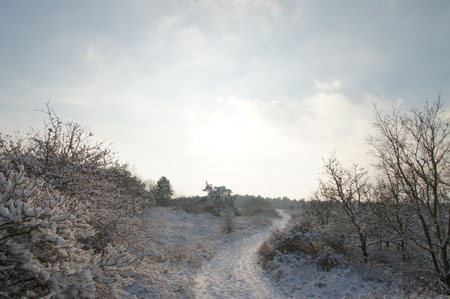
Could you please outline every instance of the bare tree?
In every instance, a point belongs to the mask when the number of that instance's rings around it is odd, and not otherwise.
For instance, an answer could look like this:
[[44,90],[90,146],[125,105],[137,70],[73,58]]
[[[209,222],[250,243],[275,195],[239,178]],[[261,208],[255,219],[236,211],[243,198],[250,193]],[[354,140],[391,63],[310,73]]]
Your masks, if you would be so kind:
[[397,184],[402,198],[399,203],[408,204],[413,208],[413,216],[417,219],[421,232],[410,228],[408,231],[410,239],[429,254],[436,275],[439,281],[446,291],[450,292],[450,262],[449,258],[450,224],[449,216],[450,212],[449,200],[450,174],[450,134],[449,119],[445,117],[440,97],[435,103],[427,103],[424,108],[401,112],[395,109],[391,114],[382,115],[377,111],[376,120],[374,124],[377,134],[371,137],[370,143],[379,162],[378,166],[383,172],[385,177],[392,180]]
[[321,198],[320,191],[315,191],[303,209],[303,217],[310,219],[316,222],[319,226],[324,227],[330,225],[332,222],[332,218],[334,215],[335,202],[330,200],[324,200]]
[[378,233],[381,243],[384,241],[389,248],[392,243],[400,254],[403,261],[405,262],[409,260],[409,231],[413,229],[414,220],[412,214],[412,207],[408,202],[408,198],[401,189],[401,184],[398,178],[390,176],[390,173],[383,173],[383,176],[379,178],[378,183],[375,188],[375,199],[373,212],[378,224]]
[[369,188],[367,172],[364,168],[356,165],[349,169],[344,169],[337,159],[334,153],[331,158],[324,164],[326,180],[320,182],[320,194],[324,199],[334,201],[338,203],[345,213],[347,219],[355,230],[364,261],[367,262],[368,258],[368,237],[370,218],[368,205],[370,188]]

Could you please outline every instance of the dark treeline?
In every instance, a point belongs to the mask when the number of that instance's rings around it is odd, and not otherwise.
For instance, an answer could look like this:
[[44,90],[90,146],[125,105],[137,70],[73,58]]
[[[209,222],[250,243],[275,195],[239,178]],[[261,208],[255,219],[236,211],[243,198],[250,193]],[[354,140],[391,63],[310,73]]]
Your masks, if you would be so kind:
[[304,200],[295,200],[290,199],[287,197],[278,197],[274,198],[268,197],[263,197],[259,195],[258,196],[250,195],[241,195],[236,194],[234,197],[235,201],[238,206],[243,205],[245,202],[253,200],[263,200],[269,203],[273,208],[278,209],[290,209],[297,208],[301,207],[304,202]]
[[[243,195],[235,194],[230,196],[235,206],[245,214],[252,215],[257,214],[272,213],[276,209],[290,209],[301,208],[305,202],[304,200],[292,200],[286,197],[282,197],[274,198],[250,195]],[[202,196],[182,196],[175,198],[170,201],[170,206],[181,208],[187,212],[192,213],[206,212],[198,205],[208,199],[208,195]]]

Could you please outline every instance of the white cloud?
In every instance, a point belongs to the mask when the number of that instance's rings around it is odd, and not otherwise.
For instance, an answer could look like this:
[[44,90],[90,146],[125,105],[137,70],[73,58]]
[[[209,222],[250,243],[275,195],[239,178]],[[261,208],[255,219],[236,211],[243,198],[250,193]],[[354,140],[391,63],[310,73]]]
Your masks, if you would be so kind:
[[[286,195],[298,197],[313,188],[323,159],[336,147],[340,158],[360,162],[365,160],[365,137],[370,128],[373,96],[364,97],[365,93],[380,94],[389,98],[422,99],[440,89],[448,91],[448,67],[442,64],[448,52],[448,40],[440,38],[449,30],[447,15],[431,13],[443,8],[431,6],[429,14],[416,14],[425,17],[433,16],[433,21],[408,17],[426,6],[400,5],[387,14],[375,4],[360,4],[356,10],[329,2],[325,5],[309,1],[248,0],[197,0],[192,1],[128,4],[124,2],[104,5],[98,14],[89,3],[82,9],[69,13],[59,7],[58,14],[47,15],[43,24],[30,24],[25,15],[17,20],[34,29],[23,36],[11,22],[11,38],[3,61],[0,102],[22,103],[16,110],[26,115],[50,99],[68,113],[60,117],[77,120],[90,126],[99,137],[114,141],[121,159],[136,165],[146,177],[157,178],[163,174],[171,178],[176,188],[188,194],[198,193],[205,178],[215,183],[226,184],[235,191],[268,195]],[[409,24],[417,34],[398,35],[405,17],[414,22]],[[11,128],[29,124],[16,116],[8,119]],[[379,107],[390,110],[392,101],[383,99]],[[40,39],[54,42],[35,42],[36,32],[45,33]],[[36,46],[36,51],[20,51],[23,45]],[[69,26],[81,19],[86,20],[86,26]],[[380,17],[369,19],[375,10]],[[62,24],[61,13],[69,19]],[[47,31],[49,23],[55,30]],[[221,96],[225,100],[213,101]]]
[[342,83],[338,80],[334,80],[330,82],[314,80],[314,87],[318,90],[337,90],[341,89],[342,85]]
[[[179,191],[185,194],[199,194],[205,178],[215,184],[224,184],[237,193],[259,194],[269,196],[306,197],[317,185],[317,180],[322,169],[322,159],[328,157],[335,148],[339,157],[346,165],[355,162],[365,165],[369,163],[365,141],[371,130],[371,120],[373,116],[372,96],[360,102],[350,98],[343,93],[319,91],[307,98],[300,100],[284,100],[268,101],[231,97],[208,102],[164,103],[146,102],[145,98],[130,98],[126,106],[117,106],[117,119],[115,125],[95,124],[93,130],[101,136],[108,136],[107,141],[113,141],[121,159],[135,165],[144,176],[156,179],[162,175],[168,176]],[[127,125],[127,115],[133,116],[133,129]],[[387,100],[380,100],[380,107],[388,106]],[[101,130],[97,131],[96,126],[102,126]]]
[[285,190],[285,194],[292,197],[307,196],[317,185],[317,178],[322,169],[322,159],[328,157],[335,148],[345,164],[354,162],[367,165],[369,161],[365,142],[367,135],[371,130],[371,120],[373,116],[372,104],[370,100],[359,102],[352,100],[343,94],[331,92],[318,92],[305,100],[268,101],[252,100],[233,97],[218,101],[213,105],[198,112],[197,122],[192,124],[189,144],[192,155],[198,157],[196,170],[190,172],[191,176],[202,175],[214,182],[225,184],[240,193],[263,194],[275,196],[274,190]]

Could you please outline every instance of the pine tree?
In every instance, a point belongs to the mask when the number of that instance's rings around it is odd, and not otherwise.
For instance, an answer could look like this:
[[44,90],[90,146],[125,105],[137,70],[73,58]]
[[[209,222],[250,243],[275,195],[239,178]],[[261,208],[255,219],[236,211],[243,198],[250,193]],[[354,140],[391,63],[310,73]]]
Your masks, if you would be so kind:
[[164,176],[163,176],[158,180],[153,192],[154,192],[154,196],[156,201],[158,205],[163,206],[165,206],[169,204],[169,200],[172,199],[174,192],[169,180]]

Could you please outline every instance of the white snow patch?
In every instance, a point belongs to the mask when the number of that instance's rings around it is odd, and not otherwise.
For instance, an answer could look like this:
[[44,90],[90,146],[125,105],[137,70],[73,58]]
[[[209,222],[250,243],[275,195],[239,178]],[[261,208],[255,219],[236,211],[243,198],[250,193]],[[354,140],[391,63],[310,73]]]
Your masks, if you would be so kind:
[[[245,236],[231,243],[225,244],[215,257],[215,258],[205,265],[195,279],[196,285],[196,298],[280,298],[280,294],[273,284],[270,279],[263,271],[256,261],[257,257],[257,252],[263,241],[270,235],[271,231],[267,229],[251,236]],[[282,218],[274,222],[273,228],[282,226],[286,223],[289,216],[281,211]]]
[[[198,272],[203,270],[202,266],[212,260],[216,259],[220,251],[247,238],[264,229],[270,224],[267,219],[255,217],[236,217],[236,231],[230,234],[226,234],[221,231],[221,219],[208,213],[202,214],[189,214],[184,211],[158,207],[150,210],[147,216],[148,225],[151,226],[149,239],[148,250],[161,253],[160,255],[152,255],[142,260],[137,271],[128,274],[135,279],[135,283],[125,289],[138,298],[198,298],[193,289],[195,285],[195,279]],[[144,271],[149,274],[143,275]]]

